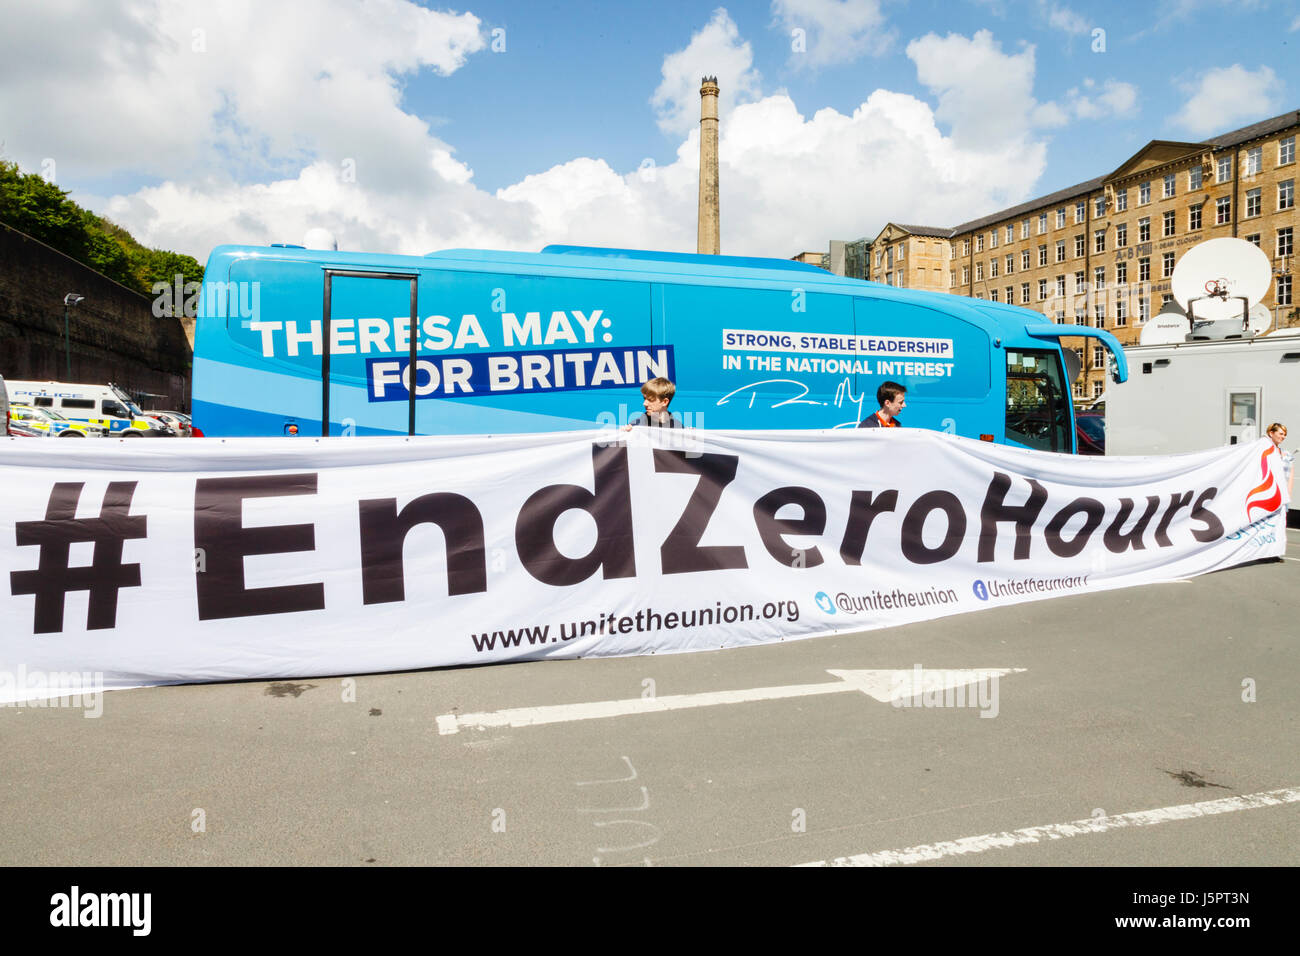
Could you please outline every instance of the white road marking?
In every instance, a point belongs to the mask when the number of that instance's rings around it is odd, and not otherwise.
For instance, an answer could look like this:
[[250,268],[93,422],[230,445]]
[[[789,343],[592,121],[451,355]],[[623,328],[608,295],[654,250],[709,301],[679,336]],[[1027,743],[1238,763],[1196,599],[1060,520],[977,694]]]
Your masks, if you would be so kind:
[[[1024,672],[1023,668],[949,670],[912,668],[896,670],[828,670],[838,681],[817,684],[791,685],[692,694],[507,709],[494,712],[439,715],[436,719],[440,735],[454,734],[465,728],[518,727],[749,702],[848,692],[862,692],[881,702],[889,702],[925,692],[938,692],[993,678]],[[918,672],[925,680],[924,686],[914,686]]]
[[1043,825],[1006,832],[984,834],[951,841],[914,846],[902,849],[879,851],[804,864],[800,866],[873,866],[905,865],[938,860],[946,857],[981,853],[990,850],[1134,827],[1143,827],[1240,811],[1300,802],[1300,786],[1197,803],[1185,804],[1112,816],[1082,819],[1067,823]]

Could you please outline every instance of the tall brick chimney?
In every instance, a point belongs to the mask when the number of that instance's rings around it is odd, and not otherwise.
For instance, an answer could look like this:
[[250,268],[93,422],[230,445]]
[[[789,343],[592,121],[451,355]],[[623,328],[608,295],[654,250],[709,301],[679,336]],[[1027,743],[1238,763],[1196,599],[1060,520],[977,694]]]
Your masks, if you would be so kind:
[[702,77],[701,92],[700,158],[698,226],[697,252],[704,254],[718,254],[720,250],[720,219],[718,151],[718,98],[719,90],[716,77]]

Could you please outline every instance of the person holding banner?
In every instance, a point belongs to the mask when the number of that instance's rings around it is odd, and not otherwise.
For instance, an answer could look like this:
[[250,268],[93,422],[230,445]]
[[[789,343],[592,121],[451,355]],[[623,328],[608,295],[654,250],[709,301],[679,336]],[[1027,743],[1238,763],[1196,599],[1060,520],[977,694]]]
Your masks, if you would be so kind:
[[640,425],[663,428],[683,428],[682,423],[667,409],[675,393],[675,384],[667,378],[658,377],[647,381],[640,387],[643,394],[645,413],[630,420],[623,430],[629,431]]
[[1282,461],[1283,467],[1283,475],[1286,481],[1288,498],[1293,498],[1294,468],[1294,453],[1285,451],[1281,447],[1288,434],[1286,426],[1276,421],[1267,428],[1267,436],[1273,441]]
[[901,421],[897,419],[898,412],[905,408],[905,387],[893,381],[886,381],[880,385],[877,391],[877,399],[880,409],[860,422],[858,428],[890,428],[901,427]]

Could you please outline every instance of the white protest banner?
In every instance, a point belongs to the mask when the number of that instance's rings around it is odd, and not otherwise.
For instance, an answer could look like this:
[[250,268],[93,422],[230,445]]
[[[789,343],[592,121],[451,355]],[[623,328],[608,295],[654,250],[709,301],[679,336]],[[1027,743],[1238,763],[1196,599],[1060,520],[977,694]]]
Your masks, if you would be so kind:
[[513,436],[64,442],[0,441],[0,702],[51,694],[39,675],[102,673],[105,689],[155,683],[322,676],[542,658],[647,654],[720,648],[875,628],[1037,599],[1185,577],[1283,553],[1286,499],[1271,441],[1168,458],[1085,458],[1013,449],[926,431],[720,432],[638,429]]

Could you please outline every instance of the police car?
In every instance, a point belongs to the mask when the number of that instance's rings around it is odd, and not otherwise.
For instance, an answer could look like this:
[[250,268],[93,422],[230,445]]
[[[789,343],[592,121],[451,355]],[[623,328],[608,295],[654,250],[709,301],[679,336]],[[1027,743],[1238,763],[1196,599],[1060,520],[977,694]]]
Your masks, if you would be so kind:
[[99,385],[9,380],[6,384],[9,401],[16,404],[24,404],[56,412],[69,420],[103,428],[109,436],[126,437],[163,437],[176,434],[169,427],[146,416],[124,391],[115,385]]
[[58,413],[46,408],[39,408],[29,405],[15,403],[10,406],[11,421],[20,422],[33,430],[52,437],[102,437],[108,434],[108,429],[102,426],[71,421]]

